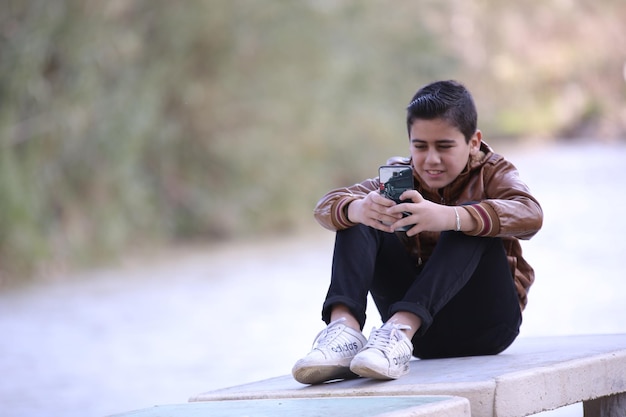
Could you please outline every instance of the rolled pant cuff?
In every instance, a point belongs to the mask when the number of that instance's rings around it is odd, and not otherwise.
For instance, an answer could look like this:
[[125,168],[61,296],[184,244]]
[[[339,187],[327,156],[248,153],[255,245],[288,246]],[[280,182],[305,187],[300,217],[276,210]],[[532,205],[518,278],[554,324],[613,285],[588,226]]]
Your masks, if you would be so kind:
[[330,319],[333,306],[337,304],[342,304],[346,306],[350,311],[355,318],[359,323],[361,330],[362,330],[365,324],[366,317],[365,310],[365,306],[358,305],[351,298],[342,296],[333,296],[326,299],[323,306],[322,313],[322,320],[328,324],[330,323],[331,319]]
[[402,311],[411,313],[417,315],[422,320],[422,324],[414,336],[421,336],[426,332],[433,322],[433,318],[429,311],[423,306],[419,304],[404,301],[400,301],[391,305],[389,311],[389,317],[398,312]]

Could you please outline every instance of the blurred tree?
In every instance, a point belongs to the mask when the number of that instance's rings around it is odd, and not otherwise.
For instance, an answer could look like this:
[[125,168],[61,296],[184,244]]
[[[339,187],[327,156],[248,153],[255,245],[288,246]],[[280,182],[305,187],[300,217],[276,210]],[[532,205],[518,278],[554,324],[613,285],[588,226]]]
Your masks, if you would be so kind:
[[376,169],[389,155],[406,153],[404,107],[417,88],[433,79],[456,78],[466,83],[478,101],[481,127],[489,139],[565,135],[622,138],[626,129],[624,64],[626,51],[613,48],[626,42],[622,21],[626,20],[626,5],[618,0],[601,2],[554,0],[510,4],[494,0],[400,2],[316,1],[294,2],[241,0],[182,3],[163,0],[0,0],[0,275],[22,275],[56,265],[92,262],[139,245],[200,238],[216,239],[258,233],[285,232],[314,222],[309,213],[317,198],[329,188],[376,175]]

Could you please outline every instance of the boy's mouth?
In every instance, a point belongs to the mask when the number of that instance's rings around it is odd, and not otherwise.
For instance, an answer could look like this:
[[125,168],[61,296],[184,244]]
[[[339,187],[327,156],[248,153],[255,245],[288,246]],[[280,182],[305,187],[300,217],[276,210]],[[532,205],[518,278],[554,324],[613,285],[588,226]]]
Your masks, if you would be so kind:
[[437,170],[425,170],[426,173],[432,176],[436,176],[441,174],[445,171]]

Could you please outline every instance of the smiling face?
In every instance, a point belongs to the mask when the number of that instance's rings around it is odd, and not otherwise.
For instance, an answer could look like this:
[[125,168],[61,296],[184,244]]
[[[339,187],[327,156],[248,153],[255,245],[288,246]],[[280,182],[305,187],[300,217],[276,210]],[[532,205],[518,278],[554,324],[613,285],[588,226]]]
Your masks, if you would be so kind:
[[410,149],[413,167],[417,173],[426,183],[430,188],[438,189],[447,186],[456,179],[466,166],[470,156],[478,152],[481,139],[481,132],[477,130],[468,143],[462,132],[442,118],[435,119],[417,119],[413,121],[409,131]]

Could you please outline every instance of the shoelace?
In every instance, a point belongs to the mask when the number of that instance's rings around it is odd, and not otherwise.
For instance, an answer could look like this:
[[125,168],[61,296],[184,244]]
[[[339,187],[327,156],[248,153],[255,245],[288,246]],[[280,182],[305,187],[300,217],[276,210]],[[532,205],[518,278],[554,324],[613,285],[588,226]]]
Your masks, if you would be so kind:
[[[329,326],[320,331],[317,335],[314,340],[313,347],[316,348],[324,347],[334,339],[342,329],[340,326]],[[346,319],[342,318],[331,324],[342,322]]]
[[409,326],[396,324],[386,325],[378,329],[373,328],[366,347],[378,349],[387,354],[390,354],[400,340],[398,333],[402,330],[411,328]]

